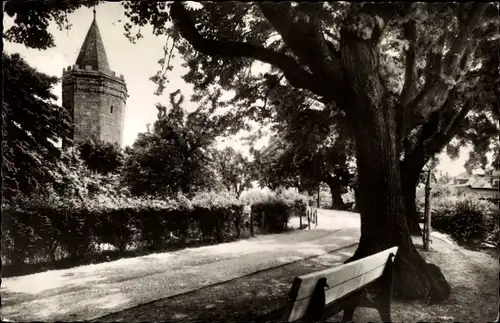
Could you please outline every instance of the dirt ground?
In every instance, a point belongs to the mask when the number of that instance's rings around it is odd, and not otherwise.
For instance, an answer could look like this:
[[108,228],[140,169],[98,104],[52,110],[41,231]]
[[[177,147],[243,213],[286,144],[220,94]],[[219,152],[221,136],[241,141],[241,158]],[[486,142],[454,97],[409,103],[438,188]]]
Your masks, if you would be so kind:
[[[196,321],[216,321],[221,322],[244,321],[266,321],[278,314],[285,303],[293,278],[306,273],[339,265],[354,252],[355,246],[342,251],[295,263],[271,270],[254,274],[222,284],[208,287],[189,293],[139,306],[100,318],[96,321],[104,322],[161,321],[179,322]],[[452,295],[446,302],[430,306],[422,303],[393,301],[392,314],[393,321],[400,322],[434,321],[445,322],[492,322],[498,314],[498,274],[499,268],[498,259],[488,254],[467,250],[453,243],[444,236],[437,234],[433,237],[432,250],[428,252],[420,251],[427,261],[439,265],[452,288]],[[353,319],[358,322],[378,322],[380,318],[375,310],[358,308]],[[327,320],[333,322],[340,321],[342,316],[338,315]],[[421,240],[415,239],[417,247],[421,246]]]

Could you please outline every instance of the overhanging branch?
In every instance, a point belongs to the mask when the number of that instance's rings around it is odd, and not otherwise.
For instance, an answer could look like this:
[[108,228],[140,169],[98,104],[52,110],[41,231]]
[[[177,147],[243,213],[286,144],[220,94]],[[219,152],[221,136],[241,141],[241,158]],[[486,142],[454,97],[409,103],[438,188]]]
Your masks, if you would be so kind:
[[406,53],[405,79],[400,99],[400,103],[403,107],[406,106],[414,94],[416,87],[417,78],[416,53],[416,46],[417,36],[416,23],[412,20],[404,25],[404,34],[409,43],[409,47]]
[[403,163],[408,165],[417,164],[423,167],[427,161],[441,151],[455,136],[463,125],[465,119],[467,115],[472,108],[474,103],[472,99],[467,99],[463,106],[458,112],[454,109],[455,101],[455,95],[450,95],[443,111],[438,111],[433,114],[428,123],[424,125],[421,133],[416,143],[410,153],[406,155]]
[[472,108],[474,104],[473,100],[469,98],[453,120],[451,120],[447,127],[443,128],[438,135],[437,140],[430,141],[427,149],[435,154],[442,150],[446,144],[450,142],[460,129],[467,115]]
[[489,4],[487,3],[474,3],[468,14],[467,19],[462,20],[460,26],[458,35],[453,41],[450,49],[444,58],[442,58],[442,52],[447,33],[447,27],[445,27],[445,31],[438,43],[437,48],[429,53],[426,70],[426,83],[422,89],[406,106],[404,110],[411,112],[411,118],[408,123],[411,129],[415,126],[424,123],[429,117],[433,113],[441,108],[448,95],[449,90],[453,87],[453,81],[461,71],[458,64],[462,59],[469,45],[470,39],[474,31],[480,22],[482,16]]
[[253,58],[260,61],[270,64],[282,70],[286,78],[291,85],[297,88],[305,89],[322,96],[329,95],[328,91],[319,80],[305,70],[291,57],[285,54],[276,52],[266,48],[243,42],[223,40],[214,40],[205,38],[199,33],[184,6],[181,2],[172,2],[170,10],[170,14],[173,22],[182,37],[186,39],[197,51],[207,55],[211,55]]
[[[337,58],[338,54],[325,38],[321,30],[319,17],[314,13],[321,9],[318,4],[298,6],[292,14],[290,3],[283,3],[261,2],[259,7],[263,15],[278,32],[287,46],[294,54],[299,59],[300,63],[308,67],[312,72],[316,78],[324,80],[329,84],[329,93],[332,97],[332,91],[336,90],[335,84],[338,84],[342,74],[340,63]],[[311,7],[309,11],[305,9]]]
[[474,3],[471,8],[467,19],[461,23],[458,35],[454,40],[449,51],[446,55],[443,61],[443,73],[448,76],[454,76],[458,72],[456,67],[458,63],[462,58],[467,47],[469,39],[480,22],[483,15],[490,3],[484,2],[486,3]]
[[406,120],[408,119],[408,111],[404,110],[408,107],[408,103],[412,98],[416,90],[417,82],[416,50],[416,45],[417,33],[415,21],[411,20],[404,25],[404,35],[409,43],[409,47],[406,53],[405,75],[405,79],[402,91],[400,96],[399,105],[397,109],[397,137],[400,142],[401,138],[405,138],[407,134]]

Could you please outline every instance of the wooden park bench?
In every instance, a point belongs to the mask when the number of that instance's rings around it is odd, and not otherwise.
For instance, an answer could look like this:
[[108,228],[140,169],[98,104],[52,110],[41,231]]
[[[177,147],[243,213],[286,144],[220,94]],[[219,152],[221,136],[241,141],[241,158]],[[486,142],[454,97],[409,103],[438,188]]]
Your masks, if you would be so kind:
[[391,318],[390,310],[391,304],[393,260],[399,247],[394,247],[373,255],[334,268],[307,274],[294,279],[289,296],[288,304],[282,314],[281,321],[290,322],[299,321],[319,321],[343,311],[343,322],[352,321],[354,311],[358,307],[367,307],[377,309],[383,321],[390,322]]

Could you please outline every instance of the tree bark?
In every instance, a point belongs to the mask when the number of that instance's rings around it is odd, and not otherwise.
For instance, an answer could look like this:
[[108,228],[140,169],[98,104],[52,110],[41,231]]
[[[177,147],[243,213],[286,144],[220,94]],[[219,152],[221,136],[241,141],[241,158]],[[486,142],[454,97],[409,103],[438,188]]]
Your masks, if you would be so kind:
[[339,210],[343,210],[345,209],[345,205],[341,196],[342,194],[342,188],[340,184],[335,178],[331,178],[326,181],[327,185],[329,186],[332,198],[331,210],[332,209]]
[[422,233],[418,224],[418,214],[416,208],[416,189],[419,180],[419,176],[425,165],[431,157],[439,153],[451,140],[462,126],[466,116],[472,107],[472,100],[467,100],[457,114],[453,108],[455,104],[455,94],[451,93],[442,110],[434,113],[429,120],[423,127],[417,142],[406,154],[404,160],[400,163],[403,193],[407,223],[412,235],[421,235]]
[[362,39],[352,32],[344,30],[341,43],[342,63],[347,76],[346,111],[352,126],[355,131],[357,168],[359,176],[359,191],[362,202],[359,206],[361,215],[361,236],[358,248],[348,262],[363,258],[394,246],[400,247],[395,262],[395,278],[394,295],[404,299],[428,299],[436,302],[448,299],[451,289],[437,266],[428,265],[416,250],[411,239],[405,216],[403,192],[401,182],[399,160],[397,148],[395,108],[389,100],[382,82],[379,77],[376,41]]
[[422,236],[422,231],[419,224],[419,219],[420,217],[417,211],[416,198],[416,189],[417,183],[412,183],[403,181],[402,185],[404,201],[406,215],[407,225],[408,225],[410,234],[414,236]]
[[418,222],[419,218],[419,215],[417,211],[416,200],[416,190],[418,183],[420,174],[425,164],[423,155],[419,164],[417,161],[409,162],[403,161],[400,165],[401,176],[402,184],[401,182],[404,201],[404,205],[407,223],[411,235],[422,236],[422,232]]

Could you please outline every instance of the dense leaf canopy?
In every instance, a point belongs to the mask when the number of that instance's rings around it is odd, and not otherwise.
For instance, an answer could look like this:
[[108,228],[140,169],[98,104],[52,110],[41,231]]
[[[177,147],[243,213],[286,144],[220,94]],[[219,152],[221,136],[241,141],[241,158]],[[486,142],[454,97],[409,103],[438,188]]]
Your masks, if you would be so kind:
[[29,66],[23,58],[17,54],[10,55],[3,53],[3,86],[2,109],[3,124],[2,129],[2,150],[3,160],[2,169],[4,197],[11,197],[19,193],[30,194],[36,193],[45,188],[47,184],[53,183],[56,179],[57,165],[61,151],[55,144],[62,139],[68,139],[70,127],[69,116],[66,110],[55,104],[56,97],[51,93],[52,87],[57,83],[58,79],[39,72]]
[[221,150],[214,150],[213,155],[213,164],[217,176],[217,180],[221,182],[227,190],[235,192],[238,197],[245,189],[252,188],[252,182],[254,178],[254,170],[251,164],[241,153],[236,151],[231,147],[227,147]]
[[188,114],[182,109],[181,105],[183,98],[179,90],[170,95],[171,106],[167,112],[167,107],[157,104],[158,119],[149,131],[139,134],[138,138],[127,152],[127,157],[123,171],[124,180],[129,187],[132,194],[139,195],[174,195],[178,192],[191,193],[204,188],[209,188],[213,185],[214,175],[211,166],[211,147],[218,133],[215,126],[215,122],[204,113],[199,110]]
[[[325,110],[348,109],[343,103],[345,78],[350,74],[346,41],[355,34],[364,40],[377,42],[378,52],[374,60],[373,71],[382,78],[387,94],[393,97],[392,104],[396,105],[401,152],[408,159],[425,152],[426,160],[441,150],[459,132],[458,141],[446,150],[451,156],[456,155],[457,147],[470,142],[475,146],[467,167],[476,167],[484,162],[484,154],[491,147],[486,142],[492,138],[498,118],[496,104],[488,104],[485,93],[498,93],[498,55],[491,55],[498,47],[498,5],[491,3],[402,3],[366,4],[339,2],[298,3],[206,2],[193,3],[136,1],[122,3],[129,21],[124,24],[126,36],[133,40],[142,36],[138,30],[141,26],[151,25],[155,35],[168,35],[164,58],[160,59],[161,70],[152,78],[162,90],[168,81],[168,73],[173,56],[181,55],[190,71],[183,78],[196,86],[193,100],[218,99],[221,91],[234,91],[234,96],[228,103],[237,108],[226,112],[226,126],[241,129],[244,118],[275,120],[280,108],[289,105],[296,107],[303,104]],[[15,24],[4,34],[8,40],[23,43],[32,48],[44,48],[55,45],[46,27],[52,19],[62,28],[67,26],[67,15],[80,6],[90,6],[97,1],[6,1],[5,12],[15,18]],[[489,106],[495,111],[487,112]]]
[[81,157],[87,167],[91,170],[96,171],[104,175],[112,172],[116,172],[123,164],[124,155],[121,149],[117,143],[111,143],[105,142],[96,138],[86,138],[88,139],[78,144],[78,149]]
[[[465,133],[457,144],[473,143],[474,151],[470,164],[478,164],[474,160],[482,159],[490,147],[486,142],[498,133],[496,106],[488,103],[492,87],[498,91],[498,56],[489,54],[499,45],[498,28],[498,6],[492,4],[418,3],[411,4],[399,3],[379,5],[340,3],[290,3],[272,4],[203,2],[195,6],[180,4],[169,5],[139,2],[124,4],[132,25],[152,24],[156,32],[170,35],[170,49],[175,47],[190,69],[184,79],[196,86],[195,99],[217,95],[221,91],[235,91],[234,97],[228,103],[239,108],[227,113],[233,117],[277,120],[282,112],[299,107],[323,109],[329,115],[331,110],[348,110],[343,101],[346,92],[343,88],[350,64],[360,67],[365,57],[352,56],[343,45],[354,33],[366,41],[377,41],[378,53],[374,60],[373,72],[381,77],[387,94],[396,108],[401,153],[408,162],[424,154],[426,161],[444,148],[457,133]],[[159,74],[164,76],[157,79],[165,81],[168,74]],[[448,151],[452,157],[454,151],[450,145]],[[163,60],[165,72],[170,67]]]

